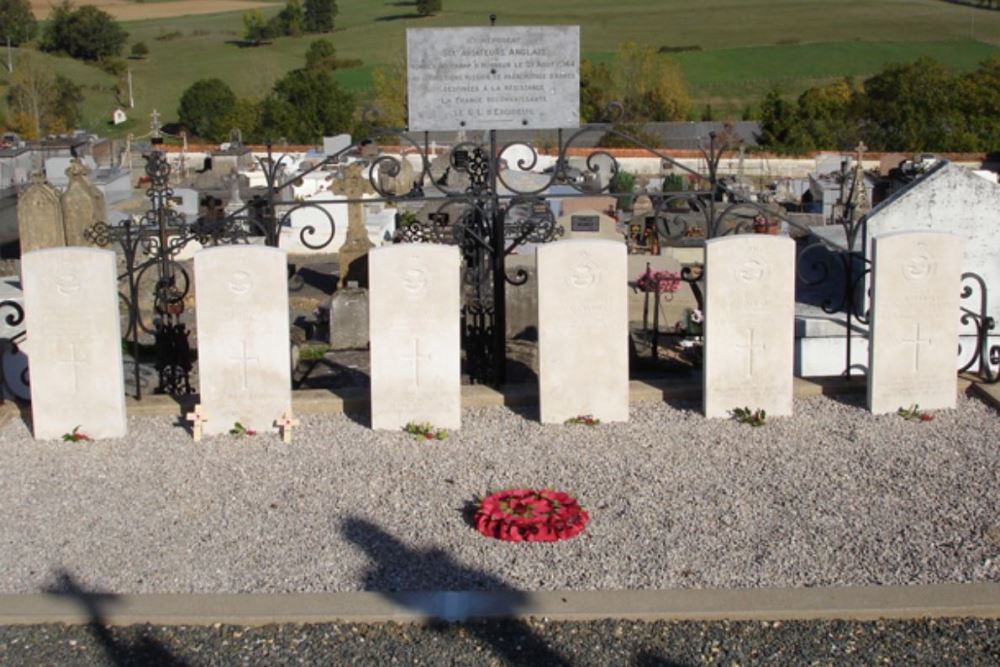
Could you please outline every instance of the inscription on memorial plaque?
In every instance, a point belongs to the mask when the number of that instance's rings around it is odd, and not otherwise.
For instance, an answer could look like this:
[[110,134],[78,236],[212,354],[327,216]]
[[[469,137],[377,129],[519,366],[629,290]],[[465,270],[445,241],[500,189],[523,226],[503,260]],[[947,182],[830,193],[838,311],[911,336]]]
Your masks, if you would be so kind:
[[581,215],[573,215],[571,218],[571,232],[599,232],[599,216]]
[[407,28],[409,129],[413,131],[535,128],[574,128],[579,126],[579,26],[529,26],[506,28]]

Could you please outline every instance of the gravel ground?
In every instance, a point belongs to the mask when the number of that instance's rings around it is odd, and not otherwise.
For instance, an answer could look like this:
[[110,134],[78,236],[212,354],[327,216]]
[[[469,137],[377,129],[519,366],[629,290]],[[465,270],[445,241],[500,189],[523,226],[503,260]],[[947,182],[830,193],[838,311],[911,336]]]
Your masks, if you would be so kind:
[[939,620],[861,622],[665,622],[647,623],[612,621],[559,623],[536,620],[425,626],[327,624],[271,626],[256,628],[233,626],[193,627],[161,627],[137,626],[122,628],[48,626],[0,627],[0,663],[12,665],[135,665],[139,666],[270,665],[500,665],[677,667],[700,665],[738,666],[757,665],[930,665],[994,666],[1000,663],[1000,620],[943,619]]
[[[0,593],[28,593],[57,587],[61,573],[86,589],[119,592],[275,592],[515,589],[615,589],[912,584],[942,582],[1000,581],[1000,416],[978,400],[960,398],[958,410],[939,412],[931,423],[909,422],[894,415],[871,416],[855,398],[842,401],[819,397],[797,402],[795,418],[774,419],[758,430],[729,420],[705,420],[695,411],[658,403],[634,407],[629,424],[542,427],[533,417],[498,408],[465,411],[463,429],[442,442],[417,442],[402,432],[374,432],[346,416],[306,416],[290,447],[271,434],[241,439],[225,435],[197,444],[169,418],[131,418],[127,440],[84,443],[34,442],[20,419],[0,427]],[[467,506],[478,493],[519,485],[552,486],[575,493],[592,515],[583,535],[559,544],[508,544],[481,538],[468,524]]]

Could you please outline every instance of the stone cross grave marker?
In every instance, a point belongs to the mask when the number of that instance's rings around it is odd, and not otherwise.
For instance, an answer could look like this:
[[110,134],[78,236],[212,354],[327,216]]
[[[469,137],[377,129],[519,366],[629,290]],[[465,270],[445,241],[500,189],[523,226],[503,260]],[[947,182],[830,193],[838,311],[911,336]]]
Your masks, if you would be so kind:
[[227,433],[236,421],[253,430],[265,433],[283,414],[291,412],[291,390],[286,253],[278,249],[258,246],[239,245],[206,249],[196,254],[194,260],[201,407],[210,418],[203,426],[205,435]]
[[726,417],[733,408],[764,409],[769,415],[792,415],[794,343],[795,243],[790,238],[756,234],[734,236],[706,242],[704,389],[703,404],[705,417]]
[[54,248],[26,253],[22,258],[27,348],[29,359],[33,430],[36,439],[56,439],[76,428],[93,438],[122,438],[126,432],[125,400],[115,253],[109,250],[76,248]]
[[954,408],[956,404],[958,335],[960,314],[962,243],[961,238],[949,233],[919,231],[889,233],[874,237],[871,319],[869,349],[868,408],[874,413],[894,412],[901,407],[908,408],[916,404],[922,409]]
[[432,244],[406,244],[377,248],[369,254],[371,278],[369,305],[371,364],[371,399],[372,427],[376,429],[400,429],[410,422],[430,422],[436,427],[456,429],[460,427],[460,258],[458,247]]
[[17,199],[17,209],[18,229],[22,255],[34,250],[66,246],[66,239],[62,216],[62,209],[59,193],[38,173],[32,176],[32,183]]
[[629,411],[627,281],[627,252],[624,243],[605,240],[571,240],[537,247],[536,255],[539,341],[538,345],[540,416],[543,423],[564,423],[567,419],[589,414],[603,421],[627,421]]
[[[340,279],[339,286],[344,287],[349,281],[356,281],[360,287],[368,287],[368,269],[367,260],[369,251],[373,246],[369,239],[363,216],[363,204],[359,201],[348,204],[348,226],[346,239],[338,254]],[[335,180],[329,188],[333,193],[344,196],[350,200],[360,200],[365,194],[374,194],[374,189],[367,178],[362,175],[362,165],[356,164],[343,168],[343,178]]]

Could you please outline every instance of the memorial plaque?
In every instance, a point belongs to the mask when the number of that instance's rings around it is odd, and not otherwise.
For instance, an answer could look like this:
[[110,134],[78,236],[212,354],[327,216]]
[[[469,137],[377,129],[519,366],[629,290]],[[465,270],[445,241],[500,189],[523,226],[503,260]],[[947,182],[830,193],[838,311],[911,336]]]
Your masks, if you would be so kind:
[[571,218],[571,231],[576,232],[598,232],[600,227],[599,224],[599,216],[595,215],[586,216],[580,215],[573,215]]
[[957,389],[956,357],[961,309],[962,239],[950,233],[914,231],[889,233],[873,237],[873,266],[871,324],[869,351],[868,406],[873,413],[889,413],[915,405],[923,409],[955,408]]
[[507,28],[488,27],[460,28],[407,28],[409,127],[411,131],[538,128],[576,128],[579,124],[579,26],[528,26]]

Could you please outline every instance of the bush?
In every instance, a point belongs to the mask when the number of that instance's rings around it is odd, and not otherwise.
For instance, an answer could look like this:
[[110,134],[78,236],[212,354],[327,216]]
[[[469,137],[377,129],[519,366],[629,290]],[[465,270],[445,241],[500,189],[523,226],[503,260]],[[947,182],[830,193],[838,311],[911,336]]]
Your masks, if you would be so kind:
[[131,55],[133,58],[142,59],[146,57],[149,53],[149,49],[147,45],[143,42],[137,42],[132,46],[131,51]]
[[97,62],[97,66],[103,71],[110,75],[117,77],[121,77],[125,75],[127,71],[127,65],[121,58],[107,58]]
[[88,4],[74,10],[68,0],[53,8],[41,45],[42,50],[53,52],[63,52],[74,58],[86,60],[97,60],[119,55],[128,39],[128,34],[108,13]]
[[230,128],[226,126],[227,113],[236,105],[236,96],[225,82],[217,78],[197,80],[182,95],[178,110],[178,121],[196,135],[215,141],[221,141],[226,137]]
[[331,32],[334,27],[334,20],[338,12],[338,9],[335,0],[305,0],[304,9],[304,27],[307,32]]
[[440,12],[442,9],[442,0],[417,0],[416,5],[418,13],[422,16],[428,16]]

